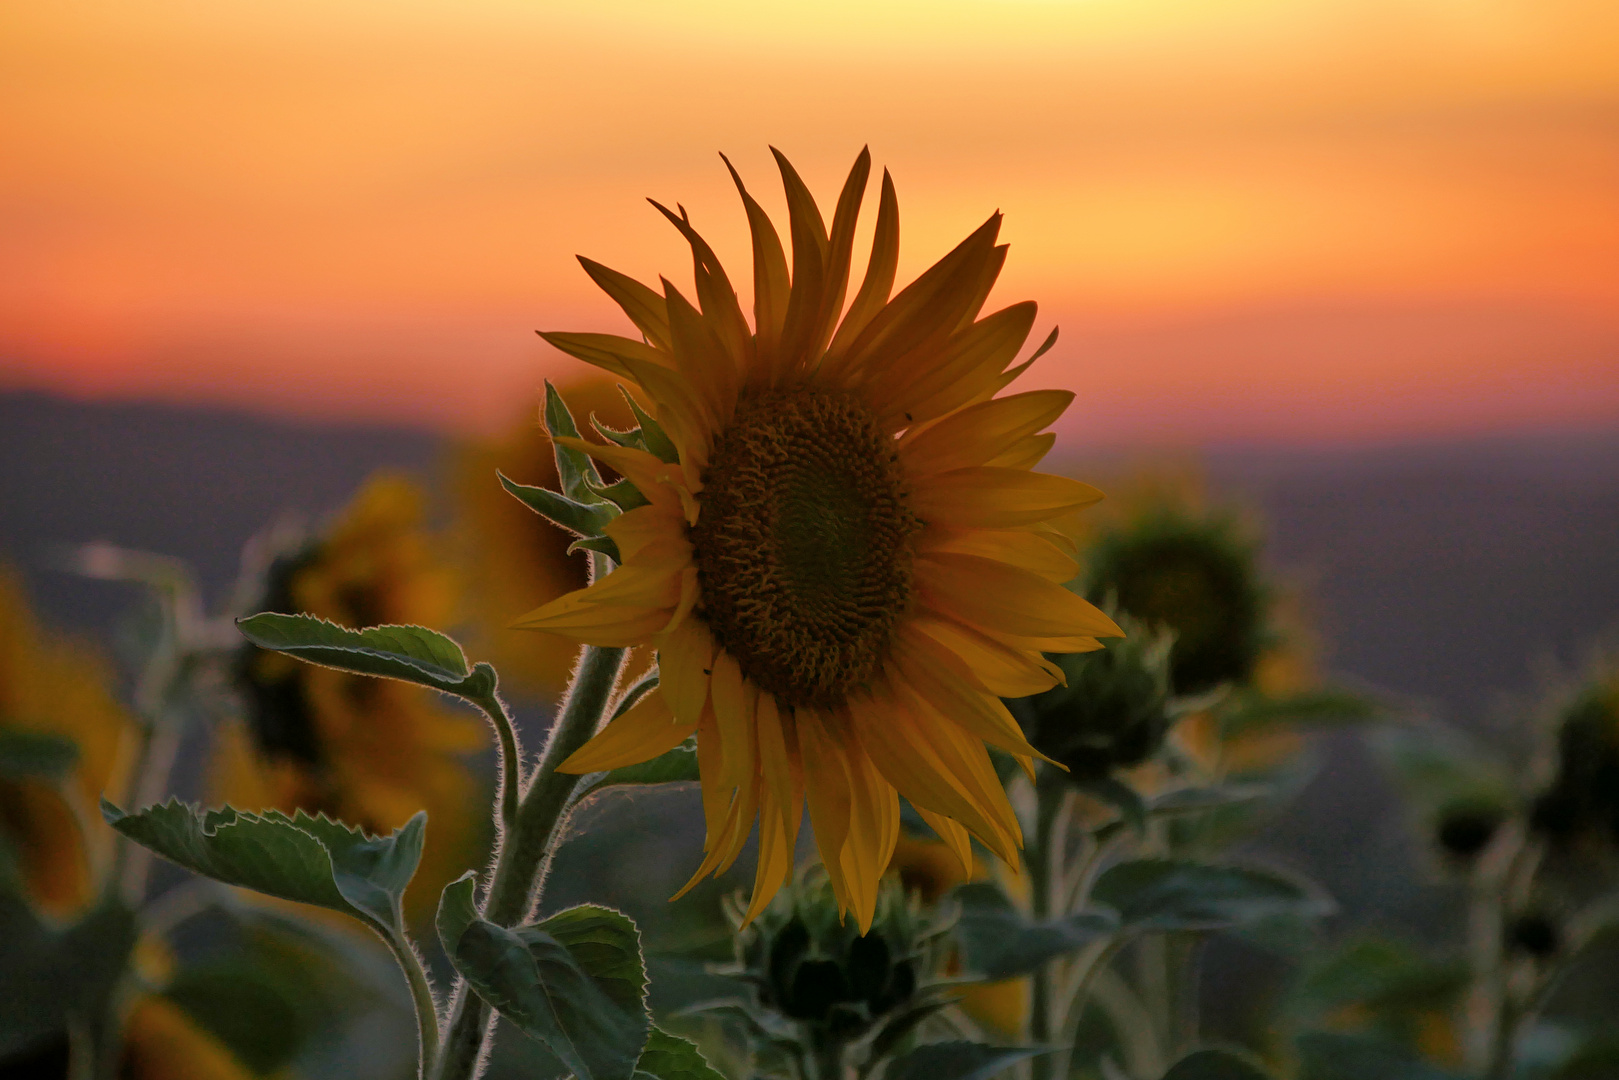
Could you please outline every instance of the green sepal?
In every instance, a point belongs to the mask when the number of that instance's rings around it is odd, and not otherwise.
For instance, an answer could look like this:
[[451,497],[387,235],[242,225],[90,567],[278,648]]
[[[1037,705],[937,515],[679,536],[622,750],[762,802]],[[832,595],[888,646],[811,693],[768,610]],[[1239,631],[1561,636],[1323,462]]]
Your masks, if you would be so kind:
[[237,620],[237,626],[247,639],[262,648],[285,653],[305,661],[354,673],[398,679],[474,700],[488,699],[497,686],[496,672],[485,662],[469,667],[462,649],[448,636],[419,626],[388,625],[352,630],[313,616],[266,612]]
[[1221,1049],[1201,1049],[1193,1052],[1180,1059],[1164,1074],[1162,1080],[1273,1080],[1272,1074],[1247,1055]]
[[546,379],[543,417],[547,430],[552,438],[557,469],[563,492],[569,498],[580,503],[591,503],[599,501],[594,489],[601,484],[601,478],[591,458],[584,452],[556,441],[560,437],[580,438],[580,433],[567,405],[552,383]]
[[1031,921],[1016,909],[998,886],[986,881],[957,886],[952,895],[960,907],[960,915],[953,931],[962,947],[964,964],[969,972],[991,979],[1004,979],[1033,972],[1055,957],[1073,952],[1120,930],[1120,919],[1110,910],[1086,911],[1039,922]]
[[626,400],[639,426],[640,435],[646,450],[666,464],[676,464],[679,459],[678,451],[658,421],[645,412],[637,400],[620,383],[619,388],[621,394]]
[[609,523],[618,516],[618,510],[596,499],[587,504],[542,487],[518,484],[497,471],[497,477],[504,489],[535,512],[563,529],[582,537],[600,536]]
[[583,550],[599,552],[607,556],[616,563],[623,563],[617,543],[612,537],[604,536],[580,538],[572,542],[567,549],[567,555]]
[[646,447],[642,433],[638,428],[622,431],[618,431],[601,422],[593,413],[590,418],[591,425],[595,431],[608,441],[621,447],[645,451]]
[[419,812],[389,837],[375,837],[322,815],[311,817],[300,809],[291,817],[275,809],[254,814],[227,807],[207,811],[175,799],[128,814],[103,798],[102,815],[114,829],[166,859],[206,877],[287,900],[307,903],[356,916],[379,930],[398,927],[401,898],[420,860],[426,820],[426,812]]
[[951,1041],[923,1045],[892,1061],[884,1075],[886,1080],[987,1080],[1018,1062],[1042,1054],[1054,1052],[1054,1047],[1021,1047],[999,1048],[966,1041]]
[[10,779],[39,778],[56,781],[66,778],[77,764],[79,756],[77,744],[72,740],[58,735],[14,729],[0,730],[0,778]]
[[1250,926],[1278,918],[1315,919],[1330,913],[1334,906],[1314,888],[1275,872],[1252,867],[1209,864],[1177,859],[1140,859],[1117,863],[1099,876],[1091,892],[1092,901],[1116,909],[1127,930],[1144,932],[1221,930]]
[[632,482],[626,478],[609,485],[599,485],[592,488],[593,492],[616,506],[622,513],[650,504],[650,502]]
[[598,791],[617,786],[633,786],[700,781],[695,737],[689,737],[680,745],[647,761],[618,768],[599,774],[597,778],[582,785],[576,798],[581,799]]
[[673,1035],[653,1025],[635,1068],[635,1077],[656,1080],[724,1080],[723,1075],[713,1068],[694,1043],[681,1037]]
[[544,1044],[579,1080],[630,1080],[652,1028],[645,1003],[646,977],[635,923],[620,912],[588,904],[565,910],[539,923],[508,930],[478,916],[471,906],[472,880],[469,875],[447,887],[441,899],[437,927],[455,968],[482,999],[524,1033]]

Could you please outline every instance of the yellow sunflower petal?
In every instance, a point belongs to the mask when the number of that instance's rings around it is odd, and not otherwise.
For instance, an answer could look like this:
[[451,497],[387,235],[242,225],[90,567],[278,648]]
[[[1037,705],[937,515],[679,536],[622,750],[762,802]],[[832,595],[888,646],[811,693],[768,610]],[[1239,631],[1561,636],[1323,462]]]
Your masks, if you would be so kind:
[[692,249],[694,262],[694,279],[702,317],[738,374],[745,371],[752,356],[752,336],[743,318],[734,290],[722,265],[712,249],[692,227],[683,207],[678,216],[654,200],[649,200],[682,234]]
[[[769,796],[777,807],[785,809],[797,804],[794,795],[802,792],[802,781],[796,778],[795,760],[798,756],[796,732],[790,740],[788,730],[794,723],[793,713],[778,710],[774,697],[767,692],[755,691],[757,695],[755,706],[755,722],[762,773],[769,789]],[[798,823],[796,819],[786,824],[790,839],[796,839]]]
[[1123,633],[1111,618],[1077,595],[1033,573],[979,556],[939,552],[918,554],[915,566],[915,581],[919,595],[930,606],[965,623],[985,630],[1030,637],[1054,636],[1123,637]]
[[567,354],[623,378],[640,383],[637,372],[646,367],[672,369],[673,358],[646,343],[617,335],[593,333],[539,331],[539,336],[554,347]]
[[1010,448],[986,463],[993,466],[1017,469],[1033,469],[1042,462],[1054,445],[1056,438],[1055,433],[1048,432],[1043,434],[1033,435],[1021,439]]
[[948,651],[961,658],[980,682],[995,695],[1007,698],[1025,697],[1067,682],[1061,668],[1045,659],[1039,651],[1018,649],[962,624],[926,615],[919,615],[909,624],[914,630],[931,638]]
[[[581,438],[558,436],[555,441],[564,446],[576,449],[608,465],[633,483],[652,504],[667,509],[679,502],[678,488],[681,484],[681,474],[676,467],[663,462],[655,456],[638,448],[590,442]],[[681,530],[671,529],[667,535],[671,537],[680,535]],[[615,520],[621,520],[645,508],[639,508]],[[647,521],[637,517],[636,522]]]
[[677,717],[695,723],[701,715],[708,700],[711,668],[715,646],[706,625],[700,619],[688,618],[663,640],[659,649],[659,668],[660,688]]
[[900,440],[899,454],[912,474],[927,474],[986,464],[1052,423],[1068,408],[1075,396],[1072,391],[1047,390],[1027,392],[970,406]]
[[897,358],[882,375],[872,378],[869,389],[883,418],[901,418],[907,423],[921,423],[965,405],[1003,372],[1022,347],[1033,324],[1037,305],[1026,301],[994,313],[937,345],[931,342]]
[[973,875],[973,860],[970,837],[966,829],[954,820],[917,807],[920,816],[935,832],[954,856],[962,869],[964,879],[970,879]]
[[725,163],[743,201],[750,228],[754,265],[754,304],[756,349],[760,364],[768,370],[772,385],[779,374],[780,345],[790,291],[790,280],[784,251],[779,236],[765,211],[747,191],[739,175],[726,158]]
[[1077,561],[1061,549],[1046,534],[1029,530],[955,529],[931,527],[917,539],[918,550],[966,554],[991,559],[1034,572],[1055,584],[1062,584],[1072,580],[1078,572]]
[[661,499],[648,506],[639,507],[622,514],[607,525],[605,532],[618,546],[621,563],[630,564],[652,544],[681,536],[684,532],[683,512],[678,502],[670,499],[667,484],[653,484],[653,489]]
[[850,826],[850,800],[851,782],[848,763],[841,746],[839,733],[830,728],[833,718],[811,710],[799,710],[795,717],[810,820],[823,863],[833,873],[847,838]]
[[823,373],[829,379],[840,383],[846,370],[844,360],[850,344],[868,326],[872,319],[888,303],[897,269],[899,244],[897,198],[891,175],[884,169],[878,213],[867,271],[861,286],[830,343]]
[[640,763],[674,748],[696,731],[697,724],[678,721],[660,690],[656,688],[646,694],[631,708],[607,726],[557,767],[559,772],[579,774],[609,770]]
[[641,282],[583,256],[576,257],[595,283],[614,300],[654,347],[666,351],[671,348],[666,304],[663,298]]
[[987,466],[975,466],[917,479],[912,496],[912,509],[922,520],[959,528],[1004,529],[1043,522],[1100,500],[1103,495],[1091,486],[1067,477]]
[[808,355],[811,359],[818,358],[827,348],[842,310],[848,284],[854,233],[870,170],[870,152],[863,147],[847,178],[835,207],[822,286],[822,298]]
[[711,695],[725,757],[722,776],[723,782],[739,788],[757,767],[755,741],[754,702],[749,700],[746,683],[735,658],[721,649],[716,652],[712,665]]
[[1016,755],[1046,757],[1028,743],[1016,721],[998,697],[983,686],[958,655],[942,647],[937,640],[913,626],[906,626],[895,644],[894,661],[904,676],[909,689],[941,716],[954,722],[980,739]]
[[889,831],[897,833],[897,815],[887,813],[886,804],[896,797],[892,785],[888,784],[863,752],[851,755],[851,827],[840,861],[846,896],[846,907],[853,912],[862,933],[869,931],[873,919],[879,883],[892,852],[893,841]]
[[787,880],[792,868],[792,846],[788,839],[783,810],[768,791],[761,804],[757,865],[752,897],[742,924],[745,928],[759,914]]

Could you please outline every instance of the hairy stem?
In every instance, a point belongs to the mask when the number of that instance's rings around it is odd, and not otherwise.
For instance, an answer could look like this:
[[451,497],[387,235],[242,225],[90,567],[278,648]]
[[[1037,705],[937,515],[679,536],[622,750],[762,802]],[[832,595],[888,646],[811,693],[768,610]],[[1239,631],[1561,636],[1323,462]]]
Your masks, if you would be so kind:
[[[1050,917],[1053,881],[1062,879],[1063,854],[1054,843],[1057,820],[1066,793],[1059,778],[1056,782],[1043,775],[1045,782],[1037,785],[1036,835],[1026,854],[1030,879],[1031,913],[1036,922]],[[1052,998],[1053,966],[1049,961],[1033,972],[1030,1018],[1030,1039],[1038,1045],[1051,1040],[1055,1003]],[[1032,1080],[1049,1080],[1054,1075],[1049,1055],[1038,1055],[1030,1061]]]
[[424,1078],[429,1076],[439,1055],[440,1035],[437,1007],[427,975],[419,955],[406,936],[402,926],[396,921],[396,926],[384,928],[382,936],[403,972],[409,985],[418,1025],[419,1041],[419,1063],[418,1076]]
[[[625,649],[586,647],[561,713],[552,729],[534,775],[520,801],[513,825],[504,831],[494,873],[484,904],[483,917],[501,926],[512,926],[526,916],[534,903],[566,805],[582,777],[555,772],[557,766],[592,737],[605,712],[624,661]],[[477,1074],[493,1021],[488,1007],[460,981],[452,1005],[447,1038],[432,1076],[437,1080],[469,1080]]]
[[512,720],[499,696],[493,690],[488,697],[480,699],[476,703],[489,719],[497,734],[500,746],[499,774],[500,784],[500,827],[503,834],[514,829],[518,818],[522,780],[521,772],[522,762],[521,753]]

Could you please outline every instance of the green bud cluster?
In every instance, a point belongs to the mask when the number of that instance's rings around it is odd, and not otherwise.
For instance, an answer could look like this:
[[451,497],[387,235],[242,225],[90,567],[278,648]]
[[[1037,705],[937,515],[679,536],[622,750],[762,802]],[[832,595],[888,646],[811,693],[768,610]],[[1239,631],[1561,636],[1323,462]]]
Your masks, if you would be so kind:
[[913,1004],[931,967],[929,948],[933,936],[917,903],[908,900],[894,880],[882,882],[871,930],[862,935],[853,918],[840,918],[832,889],[822,874],[802,877],[783,889],[753,923],[737,932],[738,975],[753,985],[760,1008],[810,1028],[812,1036],[848,1041],[861,1037],[883,1019]]
[[1067,685],[1010,703],[1033,746],[1067,767],[1072,780],[1091,781],[1107,776],[1112,770],[1140,765],[1158,751],[1173,722],[1170,706],[1170,674],[1173,638],[1122,612],[1116,619],[1127,636],[1100,651],[1051,657],[1067,674]]

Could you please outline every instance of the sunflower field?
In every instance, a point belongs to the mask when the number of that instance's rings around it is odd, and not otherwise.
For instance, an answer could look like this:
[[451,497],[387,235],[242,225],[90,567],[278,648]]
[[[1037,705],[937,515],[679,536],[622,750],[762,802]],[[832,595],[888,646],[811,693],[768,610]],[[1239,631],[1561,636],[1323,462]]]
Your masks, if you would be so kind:
[[[100,543],[73,550],[72,572],[138,588],[117,664],[41,625],[17,576],[0,576],[0,1076],[91,1080],[402,1079],[783,1080],[1567,1080],[1619,1076],[1619,1014],[1600,975],[1619,964],[1619,662],[1599,655],[1493,743],[1417,716],[1397,700],[1322,677],[1305,598],[1266,570],[1263,526],[1185,471],[1041,472],[1074,391],[1042,387],[1038,360],[1057,340],[1029,301],[984,311],[1008,254],[996,213],[908,283],[899,284],[900,198],[863,151],[825,212],[787,158],[776,153],[789,219],[774,223],[732,168],[751,243],[751,310],[684,208],[654,205],[691,251],[692,286],[648,285],[584,257],[583,270],[623,310],[625,334],[545,330],[544,340],[600,374],[535,394],[533,422],[501,439],[463,441],[434,480],[381,472],[323,521],[265,521],[226,604],[205,605],[190,568],[169,556]],[[1326,888],[1256,852],[1319,764],[1318,736],[1347,731],[1371,746],[1405,800],[1409,840],[1452,898],[1433,941],[1332,930],[1342,908]],[[875,187],[873,244],[856,259],[856,222]]]

